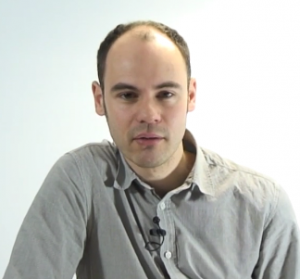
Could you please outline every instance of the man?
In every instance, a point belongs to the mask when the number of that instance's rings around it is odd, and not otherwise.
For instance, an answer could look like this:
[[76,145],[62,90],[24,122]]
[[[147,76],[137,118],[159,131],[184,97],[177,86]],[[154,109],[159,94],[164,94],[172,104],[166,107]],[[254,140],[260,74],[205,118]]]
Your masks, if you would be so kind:
[[16,240],[4,279],[71,278],[76,271],[78,279],[147,279],[169,278],[238,279],[254,278],[259,279],[300,279],[300,235],[289,199],[283,189],[269,178],[238,165],[198,146],[191,132],[186,129],[186,114],[195,109],[196,81],[191,76],[189,50],[183,38],[174,30],[162,24],[149,21],[120,25],[111,31],[100,46],[97,57],[99,81],[92,84],[96,112],[101,116],[105,115],[114,143],[104,141],[98,144],[88,144],[67,153],[55,163],[34,200],[24,220]]

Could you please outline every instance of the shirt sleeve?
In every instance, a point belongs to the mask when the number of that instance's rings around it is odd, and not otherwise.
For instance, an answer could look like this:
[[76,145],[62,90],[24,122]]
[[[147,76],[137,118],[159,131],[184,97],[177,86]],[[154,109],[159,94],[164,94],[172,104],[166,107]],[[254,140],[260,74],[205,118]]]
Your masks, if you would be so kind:
[[285,191],[280,187],[278,187],[273,214],[269,220],[264,230],[261,246],[259,259],[256,267],[251,278],[258,279],[296,279],[300,278],[300,233],[296,218],[290,201]]
[[55,279],[59,278],[64,279],[71,279],[74,275],[79,262],[82,257],[84,249],[86,237],[87,211],[87,202],[82,176],[74,158],[69,154],[64,154],[54,165],[51,169],[34,199],[22,223],[13,247],[9,262],[4,275],[4,279],[25,279],[42,278]]

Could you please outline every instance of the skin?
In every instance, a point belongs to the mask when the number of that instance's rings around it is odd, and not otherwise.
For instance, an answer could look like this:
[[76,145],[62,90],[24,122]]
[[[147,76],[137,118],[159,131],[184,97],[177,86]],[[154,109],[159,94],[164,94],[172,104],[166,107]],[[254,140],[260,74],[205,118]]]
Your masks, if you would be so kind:
[[[157,194],[161,196],[183,184],[195,161],[195,155],[184,151],[182,141],[186,127],[187,112],[193,111],[195,107],[196,87],[196,81],[192,78],[188,86],[186,66],[182,55],[177,47],[168,37],[156,30],[145,26],[140,26],[126,33],[117,40],[108,52],[104,80],[105,92],[103,93],[98,82],[92,82],[92,88],[96,113],[101,116],[105,115],[107,120],[111,136],[131,168],[142,180],[154,188]],[[145,132],[157,134],[164,138],[159,143],[151,146],[141,146],[134,139],[137,135]],[[151,33],[151,40],[142,40],[138,34],[146,30]],[[135,88],[122,87],[113,91],[113,87],[119,83],[124,83]],[[177,83],[177,87],[171,86],[170,84],[158,89],[157,86],[167,82]]]

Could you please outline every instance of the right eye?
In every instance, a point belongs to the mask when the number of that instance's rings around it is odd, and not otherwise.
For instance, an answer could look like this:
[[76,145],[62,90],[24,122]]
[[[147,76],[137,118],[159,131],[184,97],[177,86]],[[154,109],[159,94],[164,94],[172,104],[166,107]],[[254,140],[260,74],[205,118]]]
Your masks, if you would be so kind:
[[132,92],[123,92],[125,93],[121,93],[119,96],[120,98],[126,100],[133,99],[135,96],[136,95]]

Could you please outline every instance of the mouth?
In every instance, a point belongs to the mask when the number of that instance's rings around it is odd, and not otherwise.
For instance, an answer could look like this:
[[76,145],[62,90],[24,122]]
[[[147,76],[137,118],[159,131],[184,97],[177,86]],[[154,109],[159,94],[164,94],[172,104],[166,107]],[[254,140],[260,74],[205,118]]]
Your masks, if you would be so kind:
[[162,141],[164,139],[160,137],[149,137],[151,138],[145,137],[141,137],[139,138],[135,138],[135,142],[136,142],[140,145],[144,145],[142,146],[149,145],[155,145]]
[[141,137],[137,138],[134,138],[138,140],[139,139],[149,140],[156,139],[163,139],[160,137]]

